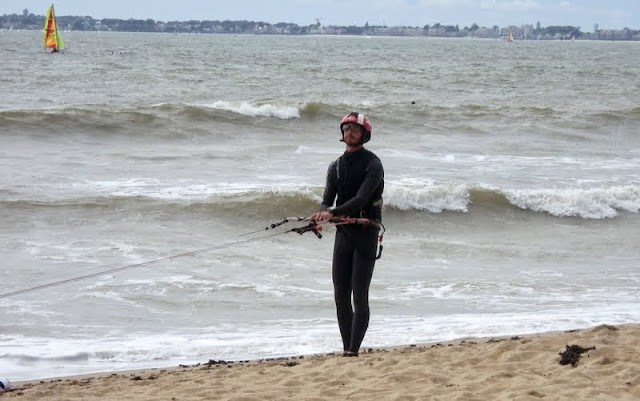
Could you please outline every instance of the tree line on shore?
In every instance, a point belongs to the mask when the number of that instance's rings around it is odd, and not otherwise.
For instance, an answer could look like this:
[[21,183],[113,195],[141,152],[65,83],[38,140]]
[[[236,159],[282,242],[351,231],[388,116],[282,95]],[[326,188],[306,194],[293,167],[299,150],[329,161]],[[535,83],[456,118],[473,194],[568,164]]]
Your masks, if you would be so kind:
[[[555,26],[541,27],[539,22],[535,27],[533,25],[513,26],[501,28],[496,25],[490,28],[481,27],[474,23],[469,27],[460,28],[456,25],[445,25],[438,23],[421,27],[401,26],[388,27],[370,25],[366,22],[364,26],[321,26],[320,22],[301,26],[294,23],[283,22],[272,24],[260,21],[214,21],[208,20],[170,21],[166,22],[149,19],[119,19],[107,18],[96,20],[89,16],[58,16],[57,20],[59,29],[73,31],[101,31],[179,33],[216,33],[239,34],[275,34],[298,35],[318,34],[388,36],[480,37],[495,38],[510,36],[517,39],[589,39],[612,40],[640,40],[640,31],[627,28],[620,30],[599,30],[596,23],[593,33],[581,32],[580,27],[568,26]],[[44,22],[44,16],[31,13],[25,8],[22,14],[13,14],[0,16],[0,30],[35,30],[42,29]]]

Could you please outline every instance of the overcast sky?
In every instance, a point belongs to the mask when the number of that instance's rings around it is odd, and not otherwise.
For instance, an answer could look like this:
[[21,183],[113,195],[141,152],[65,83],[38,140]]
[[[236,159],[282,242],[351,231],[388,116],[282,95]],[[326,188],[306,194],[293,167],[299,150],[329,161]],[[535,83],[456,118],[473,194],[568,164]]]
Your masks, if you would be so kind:
[[[363,25],[367,22],[371,25],[385,25],[423,26],[429,24],[457,25],[461,28],[474,24],[490,27],[541,23],[542,26],[561,25],[580,26],[583,32],[593,32],[594,23],[598,23],[601,29],[621,29],[625,27],[640,29],[640,0],[431,0],[153,0],[111,0],[107,1],[89,0],[59,0],[54,2],[57,15],[91,16],[95,19],[110,18],[129,19],[151,19],[163,21],[180,20],[237,20],[262,21],[270,23],[287,22],[303,25],[313,24],[318,17],[322,25]],[[21,14],[26,7],[30,13],[43,15],[51,0],[0,0],[0,14]]]

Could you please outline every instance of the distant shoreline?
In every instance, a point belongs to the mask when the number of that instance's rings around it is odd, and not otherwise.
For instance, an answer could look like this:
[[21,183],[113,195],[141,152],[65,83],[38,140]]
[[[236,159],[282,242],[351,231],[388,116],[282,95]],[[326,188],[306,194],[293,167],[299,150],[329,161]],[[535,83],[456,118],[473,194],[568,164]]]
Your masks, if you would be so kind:
[[[473,24],[469,27],[460,27],[456,25],[443,25],[438,23],[421,27],[401,26],[377,26],[366,24],[362,26],[322,26],[319,21],[315,24],[300,26],[294,23],[283,22],[272,24],[260,21],[213,21],[209,20],[175,21],[156,21],[152,19],[115,19],[107,18],[96,20],[89,16],[57,16],[58,28],[64,31],[96,31],[166,33],[202,33],[270,35],[331,35],[376,36],[441,37],[451,38],[504,39],[511,37],[515,40],[593,40],[616,41],[640,41],[640,30],[625,28],[621,30],[599,29],[594,25],[594,32],[582,32],[580,27],[570,26],[552,26],[542,27],[539,22],[535,25],[529,24],[517,26],[513,25],[501,28],[495,25],[490,28]],[[26,14],[26,10],[22,15],[14,14],[0,16],[0,31],[25,30],[41,30],[44,23],[44,16]]]
[[[383,35],[339,34],[307,34],[303,35],[281,34],[277,33],[260,35],[248,33],[212,33],[190,32],[170,33],[172,32],[142,32],[120,31],[71,31],[67,30],[62,32],[66,35],[68,33],[94,33],[107,34],[112,33],[117,34],[121,33],[138,34],[185,35],[204,35],[235,36],[239,35],[244,36],[295,36],[318,37],[361,37],[365,38],[376,37],[382,38],[397,37],[435,39],[458,39],[474,41],[475,40],[483,40],[506,41],[504,37],[483,37],[461,36],[456,37],[446,36],[436,37],[438,36]],[[575,41],[606,42],[638,42],[639,40],[592,39],[580,38]],[[0,35],[12,32],[41,32],[41,30],[32,29],[16,30],[8,30],[0,28]],[[562,39],[558,40],[548,40],[542,39],[538,40],[532,39],[515,39],[514,42],[544,42],[563,41]],[[569,38],[564,40],[571,41]]]

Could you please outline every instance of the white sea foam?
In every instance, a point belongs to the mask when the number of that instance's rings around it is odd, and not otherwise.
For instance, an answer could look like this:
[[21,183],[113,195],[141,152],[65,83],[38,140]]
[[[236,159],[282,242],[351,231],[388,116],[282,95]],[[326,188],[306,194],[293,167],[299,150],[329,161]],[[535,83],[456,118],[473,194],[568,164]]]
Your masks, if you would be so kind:
[[[630,316],[639,316],[632,310],[630,305],[605,306],[594,308],[588,311],[580,307],[557,310],[511,313],[473,314],[454,314],[444,313],[439,315],[421,316],[384,317],[381,323],[371,325],[363,346],[383,346],[387,344],[410,344],[452,340],[463,338],[476,338],[513,335],[555,331],[589,327],[606,322],[610,324],[627,323]],[[628,312],[620,312],[621,308]]]
[[508,190],[504,192],[509,201],[520,208],[546,212],[555,216],[573,216],[591,219],[611,218],[617,216],[619,210],[637,213],[640,209],[640,186],[621,186],[619,187],[581,189],[577,188],[532,189],[522,190]]
[[385,204],[403,210],[415,210],[428,211],[434,213],[439,213],[443,211],[456,211],[467,212],[470,195],[468,189],[465,185],[459,185],[455,184],[447,185],[438,185],[430,183],[422,184],[404,181],[396,183],[391,182],[386,185],[384,194]]
[[404,180],[389,182],[385,188],[385,204],[403,210],[421,210],[436,213],[447,211],[467,212],[471,201],[472,191],[478,191],[502,195],[512,204],[520,208],[539,212],[543,212],[560,217],[574,216],[589,219],[599,219],[616,217],[620,211],[636,213],[640,210],[640,187],[634,185],[590,188],[571,187],[559,188],[501,189],[492,186],[483,186],[471,187],[460,184],[437,185],[431,181],[421,183]]
[[255,116],[270,117],[286,120],[292,119],[300,117],[300,111],[297,107],[282,105],[265,104],[257,105],[247,102],[235,102],[219,100],[208,106],[216,109],[230,111],[240,114],[255,117]]

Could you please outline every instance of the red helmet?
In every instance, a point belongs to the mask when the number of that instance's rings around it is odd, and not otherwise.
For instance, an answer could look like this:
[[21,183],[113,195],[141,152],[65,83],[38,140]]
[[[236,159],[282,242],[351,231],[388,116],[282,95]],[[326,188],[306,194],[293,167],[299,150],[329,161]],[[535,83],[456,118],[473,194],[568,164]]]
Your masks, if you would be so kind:
[[344,133],[342,130],[343,125],[348,124],[354,123],[360,125],[363,129],[362,143],[364,144],[370,140],[372,127],[369,121],[365,115],[360,113],[355,112],[351,112],[345,116],[342,120],[340,124],[340,130],[344,139]]

